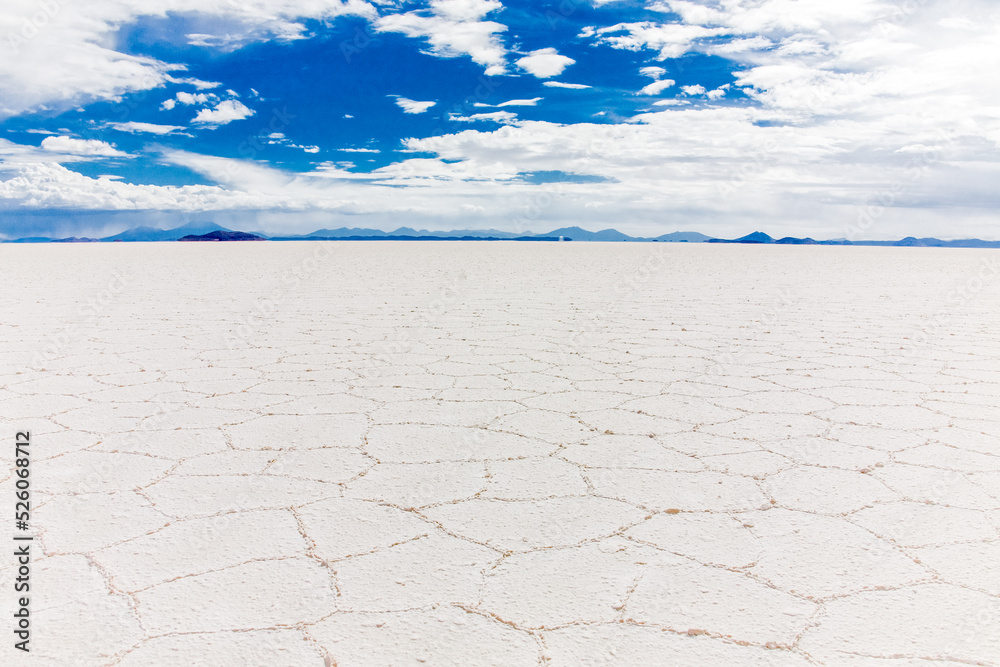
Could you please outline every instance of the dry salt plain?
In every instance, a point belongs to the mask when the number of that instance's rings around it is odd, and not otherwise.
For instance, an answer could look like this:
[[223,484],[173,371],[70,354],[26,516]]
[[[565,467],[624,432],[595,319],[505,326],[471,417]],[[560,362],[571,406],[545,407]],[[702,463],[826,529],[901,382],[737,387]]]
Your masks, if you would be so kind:
[[986,250],[551,243],[138,244],[0,247],[4,278],[0,293],[0,420],[8,444],[0,495],[12,527],[14,431],[31,429],[33,498],[32,653],[27,657],[12,648],[14,557],[7,546],[0,564],[4,665],[775,665],[927,666],[1000,664],[1000,253]]

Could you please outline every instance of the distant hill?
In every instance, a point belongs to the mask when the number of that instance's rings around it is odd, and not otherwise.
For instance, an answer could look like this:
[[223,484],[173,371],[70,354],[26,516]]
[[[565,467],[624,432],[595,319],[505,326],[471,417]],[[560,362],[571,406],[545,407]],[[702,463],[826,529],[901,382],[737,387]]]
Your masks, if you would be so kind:
[[378,236],[358,235],[331,237],[314,236],[302,237],[272,237],[267,240],[280,241],[313,240],[360,241],[558,241],[573,241],[570,237],[533,236],[511,237],[479,236],[440,236],[431,234],[427,235],[404,235],[387,234]]
[[127,242],[146,242],[175,241],[185,236],[192,235],[202,235],[216,231],[233,231],[214,223],[204,222],[195,222],[173,229],[165,230],[144,226],[133,228],[112,236],[102,238],[101,241],[108,242],[120,241]]
[[766,233],[757,231],[740,238],[732,240],[718,239],[710,239],[708,243],[730,243],[753,244],[769,244],[774,243],[774,239]]
[[1000,241],[987,241],[976,239],[943,240],[931,237],[925,238],[907,237],[897,241],[862,241],[846,242],[851,245],[868,246],[922,247],[965,248],[1000,248]]
[[493,229],[436,231],[418,230],[405,226],[388,232],[374,229],[354,228],[321,229],[307,234],[275,237],[275,240],[309,239],[320,240],[332,239],[357,240],[373,240],[379,238],[406,239],[410,238],[425,240],[432,238],[495,239],[525,240],[554,238],[558,240],[558,236],[579,241],[600,241],[605,242],[632,241],[703,242],[712,237],[696,232],[675,232],[652,238],[633,237],[612,229],[592,232],[576,226],[553,230],[543,234],[536,234],[525,232],[520,234]]
[[406,227],[402,227],[390,232],[384,233],[388,236],[425,236],[448,237],[486,237],[500,239],[506,239],[533,236],[530,232],[519,234],[492,229],[480,230],[460,230],[440,231],[416,230]]
[[556,237],[560,236],[569,237],[578,241],[631,241],[637,239],[613,229],[607,229],[596,232],[591,232],[576,226],[553,230],[543,236]]
[[67,238],[57,239],[53,239],[52,242],[59,243],[95,243],[100,241],[97,239],[86,237],[69,237]]
[[674,232],[666,234],[650,239],[650,240],[662,242],[689,242],[694,243],[705,242],[713,238],[697,232]]
[[804,238],[788,237],[784,237],[773,242],[776,244],[799,245],[818,245],[817,241],[808,237]]
[[330,239],[347,237],[352,236],[385,236],[387,233],[381,230],[360,228],[340,228],[336,229],[320,229],[308,234],[294,235],[283,235],[277,238],[284,239]]
[[177,240],[181,242],[209,242],[232,241],[263,241],[268,240],[263,237],[254,234],[238,231],[218,230],[206,234],[198,235],[187,235]]
[[402,227],[388,232],[376,229],[354,228],[322,229],[303,235],[285,235],[280,237],[281,240],[302,239],[309,239],[322,240],[329,239],[364,238],[368,239],[388,237],[407,238],[424,238],[432,236],[438,238],[466,238],[473,237],[496,238],[516,238],[524,236],[533,236],[529,233],[525,234],[518,234],[491,229],[481,230],[462,230],[440,231],[416,230],[406,227]]

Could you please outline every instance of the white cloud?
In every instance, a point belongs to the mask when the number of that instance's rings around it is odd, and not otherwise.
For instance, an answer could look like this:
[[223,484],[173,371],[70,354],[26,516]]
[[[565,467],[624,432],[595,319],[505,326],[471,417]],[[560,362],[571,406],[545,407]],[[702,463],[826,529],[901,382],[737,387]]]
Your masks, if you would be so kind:
[[249,108],[237,100],[225,100],[218,103],[214,109],[201,109],[191,122],[209,126],[219,126],[235,121],[247,118],[255,114],[255,111]]
[[549,78],[561,74],[566,67],[575,63],[573,59],[560,55],[555,48],[545,48],[529,52],[528,56],[519,59],[515,62],[520,68],[539,78]]
[[164,101],[161,105],[161,110],[172,110],[176,105],[176,101],[173,97]]
[[655,81],[643,87],[638,94],[645,95],[657,95],[665,89],[674,85],[676,81],[669,79]]
[[666,69],[662,67],[656,66],[647,66],[640,69],[640,74],[651,78],[657,80],[666,73]]
[[412,38],[426,38],[430,46],[426,53],[445,58],[468,56],[476,63],[485,67],[487,75],[499,75],[506,71],[506,51],[498,35],[507,30],[506,26],[495,22],[481,20],[487,15],[504,7],[498,0],[430,0],[427,10],[421,10],[381,17],[374,24],[377,32],[398,32]]
[[159,135],[167,135],[186,128],[179,126],[154,124],[142,122],[128,121],[130,122],[113,122],[106,125],[121,132],[136,133],[147,133]]
[[711,100],[717,100],[723,98],[731,87],[731,84],[726,84],[706,93],[706,96]]
[[703,94],[706,92],[706,88],[701,85],[698,84],[694,85],[686,85],[681,87],[683,94],[690,96],[694,96]]
[[512,124],[516,122],[517,118],[517,114],[512,112],[500,111],[496,112],[482,113],[467,116],[450,115],[449,119],[453,121],[462,122],[471,122],[482,121],[495,122],[501,124]]
[[588,89],[592,87],[588,85],[570,83],[566,83],[554,81],[545,81],[542,85],[549,87],[571,89]]
[[211,100],[218,98],[214,95],[202,93],[192,93],[181,91],[176,94],[176,101],[187,106],[199,104],[206,104]]
[[233,36],[232,44],[238,46],[254,40],[288,40],[300,37],[306,32],[305,19],[327,20],[337,16],[350,14],[374,18],[377,13],[371,4],[357,0],[245,0],[237,3],[227,0],[94,0],[87,2],[32,2],[21,0],[0,3],[0,119],[46,105],[67,108],[93,100],[114,100],[127,93],[153,89],[171,81],[173,73],[184,69],[183,65],[125,53],[113,49],[120,29],[142,18],[162,18],[168,16],[196,16],[218,27],[220,33]]
[[342,152],[365,153],[380,153],[380,150],[376,149],[364,148],[342,148],[337,150]]
[[536,106],[538,102],[542,100],[542,96],[529,99],[516,99],[503,102],[496,105],[497,108],[513,106]]
[[123,157],[127,155],[106,142],[98,140],[92,140],[78,139],[66,136],[52,136],[44,138],[40,147],[45,151],[56,153],[80,156],[97,157]]
[[402,97],[395,97],[396,104],[403,109],[404,113],[409,114],[421,114],[426,112],[427,110],[436,105],[436,101],[417,101]]
[[20,165],[12,177],[0,183],[0,200],[44,202],[46,206],[56,208],[94,210],[220,210],[249,206],[268,206],[268,198],[245,192],[230,192],[218,186],[159,186],[137,185],[106,178],[90,178],[57,164],[35,162]]
[[724,34],[725,29],[674,23],[659,24],[652,22],[639,22],[637,23],[621,23],[596,29],[593,33],[586,34],[580,33],[583,38],[597,36],[597,42],[617,49],[635,51],[650,49],[659,51],[658,59],[678,58],[686,53],[693,44],[699,40]]
[[165,77],[170,83],[193,85],[199,90],[212,89],[220,87],[223,84],[219,82],[206,81],[195,78],[188,78],[182,77],[180,78],[169,76]]
[[318,153],[320,149],[318,146],[306,146],[304,147],[303,148],[304,152],[309,153]]

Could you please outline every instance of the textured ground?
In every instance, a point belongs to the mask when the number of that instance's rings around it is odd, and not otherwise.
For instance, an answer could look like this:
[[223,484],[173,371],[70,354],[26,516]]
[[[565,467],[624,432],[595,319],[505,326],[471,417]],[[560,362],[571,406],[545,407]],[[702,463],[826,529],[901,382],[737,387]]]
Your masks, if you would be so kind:
[[[73,665],[875,665],[887,667],[1000,664],[1000,254],[994,251],[621,244],[383,243],[0,246],[0,423],[11,451],[14,431],[31,428],[37,560],[33,564],[33,652],[29,661],[14,653],[8,629],[0,653],[4,664]],[[14,558],[0,559],[0,614],[10,622]],[[13,512],[12,452],[3,462],[0,503]]]

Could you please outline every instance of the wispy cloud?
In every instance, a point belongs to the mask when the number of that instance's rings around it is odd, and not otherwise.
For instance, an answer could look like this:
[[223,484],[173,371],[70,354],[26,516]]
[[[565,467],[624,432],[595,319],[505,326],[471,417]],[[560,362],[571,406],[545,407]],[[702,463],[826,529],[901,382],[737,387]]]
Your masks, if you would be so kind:
[[403,109],[404,113],[411,114],[421,114],[426,112],[427,110],[436,105],[436,101],[417,101],[402,97],[395,96],[395,100],[396,104]]
[[643,87],[638,93],[642,95],[657,95],[667,88],[672,87],[675,83],[675,81],[670,79],[665,79],[656,81],[655,81]]
[[495,112],[473,114],[469,116],[453,115],[448,116],[450,120],[458,122],[473,122],[482,121],[491,122],[508,125],[514,123],[517,119],[517,114],[512,112],[499,111]]
[[542,97],[534,97],[536,98],[524,99],[516,99],[510,100],[493,105],[481,103],[476,103],[474,107],[485,107],[500,108],[514,106],[536,106],[538,102],[542,100]]
[[110,144],[104,141],[89,139],[81,139],[65,136],[48,136],[41,143],[41,149],[53,153],[59,153],[80,156],[105,157],[123,157],[127,155]]
[[142,122],[130,121],[128,122],[115,122],[109,123],[105,126],[122,132],[133,133],[146,133],[158,135],[168,135],[186,129],[182,126],[154,124]]

